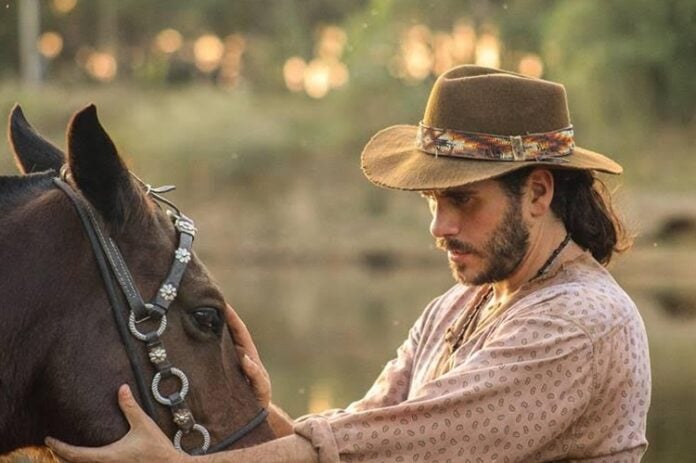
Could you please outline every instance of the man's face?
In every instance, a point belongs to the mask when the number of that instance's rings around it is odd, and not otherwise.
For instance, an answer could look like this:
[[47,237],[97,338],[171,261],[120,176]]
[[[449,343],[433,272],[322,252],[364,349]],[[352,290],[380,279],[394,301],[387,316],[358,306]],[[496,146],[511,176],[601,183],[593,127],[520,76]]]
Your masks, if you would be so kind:
[[495,282],[507,279],[519,265],[529,248],[529,229],[522,216],[521,198],[511,198],[496,180],[486,180],[458,188],[424,192],[423,195],[427,198],[433,217],[430,228],[431,233],[436,239],[437,247],[447,251],[449,263],[455,279],[463,284],[476,285]]

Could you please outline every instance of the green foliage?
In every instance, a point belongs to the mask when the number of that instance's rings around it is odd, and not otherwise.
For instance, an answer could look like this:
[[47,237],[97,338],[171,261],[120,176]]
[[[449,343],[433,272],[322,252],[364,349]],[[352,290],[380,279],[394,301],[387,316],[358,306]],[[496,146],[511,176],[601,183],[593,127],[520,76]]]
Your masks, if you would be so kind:
[[555,0],[517,0],[509,2],[504,2],[495,13],[496,22],[500,25],[501,37],[507,48],[524,52],[533,52],[541,49],[544,41],[543,32],[550,13],[559,2]]
[[17,9],[14,2],[8,2],[5,6],[4,2],[0,4],[0,45],[0,63],[4,63],[0,70],[0,76],[5,77],[16,76],[19,63],[17,54],[18,42],[17,13]]
[[670,121],[683,124],[693,120],[696,106],[696,87],[693,83],[696,66],[696,4],[691,0],[667,0],[659,2],[648,0],[586,0],[558,2],[548,19],[543,39],[545,54],[551,75],[582,95],[593,94],[602,107],[593,116],[601,115],[604,123],[615,125],[624,107],[643,115],[646,123]]

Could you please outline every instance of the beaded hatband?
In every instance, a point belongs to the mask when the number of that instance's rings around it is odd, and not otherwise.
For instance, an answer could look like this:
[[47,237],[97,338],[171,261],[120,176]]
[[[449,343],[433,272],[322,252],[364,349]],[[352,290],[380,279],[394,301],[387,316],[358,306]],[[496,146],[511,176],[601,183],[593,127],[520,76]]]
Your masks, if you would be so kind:
[[574,139],[574,132],[572,126],[552,132],[530,134],[518,136],[505,136],[437,128],[427,126],[420,122],[418,129],[416,145],[420,150],[432,155],[464,158],[480,160],[509,161],[536,161],[565,162],[562,157],[571,154],[575,146]]

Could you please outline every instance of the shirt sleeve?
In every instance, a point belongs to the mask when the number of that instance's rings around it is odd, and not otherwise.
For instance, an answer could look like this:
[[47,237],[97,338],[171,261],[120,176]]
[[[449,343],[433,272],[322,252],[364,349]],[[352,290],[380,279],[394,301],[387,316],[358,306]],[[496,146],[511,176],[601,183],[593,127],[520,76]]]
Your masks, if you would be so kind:
[[[455,367],[446,374],[426,383],[402,402],[384,401],[381,406],[365,409],[358,408],[330,417],[314,416],[296,424],[295,432],[311,441],[318,450],[321,463],[334,463],[343,461],[386,462],[417,461],[523,461],[551,443],[555,437],[572,426],[588,405],[593,388],[594,363],[592,342],[581,328],[574,323],[558,316],[541,314],[514,318],[502,323],[477,352],[461,359],[455,359]],[[559,449],[559,455],[567,454],[568,449]]]

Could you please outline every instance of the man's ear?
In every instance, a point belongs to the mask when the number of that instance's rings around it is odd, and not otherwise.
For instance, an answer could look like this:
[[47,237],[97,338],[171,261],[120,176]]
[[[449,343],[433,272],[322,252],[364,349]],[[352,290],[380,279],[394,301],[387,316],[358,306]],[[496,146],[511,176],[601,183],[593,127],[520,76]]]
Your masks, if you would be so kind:
[[119,224],[124,222],[128,207],[137,207],[138,202],[129,204],[137,193],[130,179],[130,175],[113,142],[98,120],[96,106],[90,105],[75,114],[69,124],[67,136],[68,154],[68,162],[72,176],[76,185],[104,218],[107,222]]
[[16,104],[10,113],[8,125],[8,137],[18,169],[24,174],[49,170],[59,171],[65,161],[65,155],[60,149],[40,135],[29,123],[26,119],[20,106]]
[[541,168],[535,168],[527,178],[527,183],[526,194],[529,206],[529,210],[532,217],[538,217],[548,213],[554,194],[554,178],[552,173],[549,169]]

